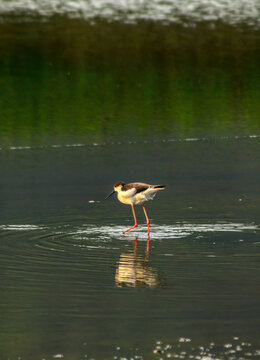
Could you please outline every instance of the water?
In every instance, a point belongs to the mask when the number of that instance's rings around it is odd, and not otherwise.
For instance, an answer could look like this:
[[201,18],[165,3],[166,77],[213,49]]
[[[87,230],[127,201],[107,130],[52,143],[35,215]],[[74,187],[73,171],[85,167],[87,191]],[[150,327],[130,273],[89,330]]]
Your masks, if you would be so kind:
[[188,0],[142,0],[138,1],[134,0],[122,0],[118,1],[104,0],[29,0],[25,1],[21,0],[0,0],[0,13],[5,20],[7,16],[18,16],[19,20],[41,17],[44,19],[54,16],[66,16],[70,18],[82,18],[88,20],[95,20],[96,18],[133,23],[140,20],[146,20],[159,21],[165,23],[179,23],[188,26],[196,24],[202,21],[208,22],[221,20],[230,24],[245,24],[259,28],[259,15],[260,9],[258,0],[217,0],[213,1],[201,0],[193,0],[192,2]]
[[[168,237],[164,237],[163,228],[154,224],[149,250],[143,236],[138,237],[138,244],[134,236],[123,237],[120,233],[121,227],[113,225],[103,227],[84,224],[56,224],[44,225],[2,226],[1,243],[1,267],[6,270],[2,285],[1,311],[2,315],[1,330],[3,337],[1,352],[3,358],[34,357],[51,358],[58,354],[63,354],[65,358],[71,357],[82,358],[85,354],[93,358],[127,357],[138,355],[142,358],[151,357],[158,347],[156,343],[162,341],[164,354],[179,354],[184,351],[191,355],[202,351],[199,347],[209,348],[207,354],[231,354],[231,350],[242,358],[253,358],[259,355],[258,330],[259,324],[256,316],[259,306],[255,296],[258,291],[256,285],[259,274],[259,256],[256,252],[259,246],[259,233],[256,225],[223,223],[217,225],[181,223],[166,226]],[[250,351],[253,356],[246,356]]]
[[[58,356],[82,358],[86,355],[95,359],[132,357],[151,358],[157,355],[157,341],[163,341],[162,358],[172,358],[184,351],[190,356],[202,356],[200,347],[209,348],[206,353],[213,358],[223,358],[232,351],[241,358],[256,358],[260,347],[258,336],[259,289],[257,285],[259,274],[259,223],[258,218],[259,200],[256,196],[259,182],[259,171],[257,153],[259,138],[225,139],[217,141],[202,141],[117,145],[5,150],[1,150],[1,183],[2,195],[0,236],[1,244],[1,358],[52,358]],[[167,183],[167,189],[146,207],[151,220],[151,239],[148,245],[144,215],[139,207],[136,212],[141,227],[124,237],[121,232],[133,222],[130,208],[120,204],[114,199],[102,201],[110,190],[113,182],[118,179],[133,180],[133,175],[138,179]],[[140,158],[131,157],[124,164],[123,160],[131,152],[139,153]],[[178,342],[180,338],[192,339],[184,344]],[[155,172],[154,160],[158,160]]]
[[[259,33],[257,29],[220,23],[212,27],[202,22],[193,29],[178,25],[146,22],[132,24],[97,21],[94,25],[80,19],[54,18],[47,21],[26,20],[19,17],[1,23],[0,71],[1,75],[0,110],[0,196],[0,359],[161,359],[258,359],[260,354],[259,331],[260,322],[259,303],[259,184],[260,180],[259,157]],[[139,181],[166,184],[167,188],[146,205],[151,222],[151,237],[148,242],[144,214],[139,206],[136,210],[139,227],[125,236],[121,232],[133,223],[131,209],[112,198],[102,201],[119,179],[126,182]]]

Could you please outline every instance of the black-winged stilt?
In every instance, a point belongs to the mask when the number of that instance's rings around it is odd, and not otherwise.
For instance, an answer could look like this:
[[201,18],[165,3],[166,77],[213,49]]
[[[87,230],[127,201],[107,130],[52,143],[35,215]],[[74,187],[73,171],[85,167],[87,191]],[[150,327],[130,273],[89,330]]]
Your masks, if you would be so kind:
[[144,206],[144,202],[148,201],[153,199],[157,192],[164,189],[166,185],[152,185],[144,183],[138,182],[126,184],[121,181],[114,184],[114,189],[105,199],[109,198],[112,195],[117,192],[117,196],[119,201],[125,204],[131,205],[135,223],[133,226],[123,232],[123,234],[137,227],[138,225],[134,209],[134,205],[142,205],[144,212],[146,218],[148,231],[148,236],[150,233],[150,222],[148,217]]

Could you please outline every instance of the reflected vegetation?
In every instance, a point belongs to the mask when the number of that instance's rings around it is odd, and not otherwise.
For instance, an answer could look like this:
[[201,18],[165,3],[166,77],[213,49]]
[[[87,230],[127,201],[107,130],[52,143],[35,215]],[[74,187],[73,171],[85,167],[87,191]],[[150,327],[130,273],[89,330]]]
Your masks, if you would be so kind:
[[138,254],[138,237],[133,241],[134,249],[130,252],[121,254],[116,271],[115,276],[115,285],[118,287],[139,287],[143,286],[152,287],[158,287],[163,285],[162,280],[159,275],[157,269],[149,265],[149,258],[150,238],[148,238],[146,248],[145,254],[142,255]]
[[194,28],[186,28],[175,24],[164,25],[160,23],[140,22],[134,25],[115,22],[96,21],[93,25],[83,21],[58,18],[42,23],[35,22],[23,23],[0,23],[0,111],[1,115],[0,130],[0,143],[2,147],[18,145],[34,145],[84,143],[91,144],[95,142],[109,143],[119,141],[178,138],[183,137],[257,134],[259,130],[259,83],[260,76],[259,31],[247,28],[241,29],[219,23],[212,27],[203,23]]

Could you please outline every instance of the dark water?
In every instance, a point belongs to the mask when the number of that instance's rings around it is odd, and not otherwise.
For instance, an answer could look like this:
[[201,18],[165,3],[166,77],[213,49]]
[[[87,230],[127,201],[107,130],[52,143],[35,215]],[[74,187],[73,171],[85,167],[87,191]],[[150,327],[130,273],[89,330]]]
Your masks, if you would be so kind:
[[[259,226],[260,184],[259,153],[259,34],[257,30],[230,27],[219,23],[214,30],[202,25],[194,29],[143,22],[135,25],[99,23],[91,26],[81,21],[54,19],[46,23],[1,23],[0,162],[1,173],[0,180],[0,359],[168,359],[258,359],[260,352],[259,334],[260,320],[259,299],[260,251]],[[114,199],[102,201],[117,180],[162,183],[168,187],[146,206],[151,222],[151,240],[147,242],[145,219],[141,209],[137,207],[138,229],[124,237],[121,232],[133,223],[131,209]]]

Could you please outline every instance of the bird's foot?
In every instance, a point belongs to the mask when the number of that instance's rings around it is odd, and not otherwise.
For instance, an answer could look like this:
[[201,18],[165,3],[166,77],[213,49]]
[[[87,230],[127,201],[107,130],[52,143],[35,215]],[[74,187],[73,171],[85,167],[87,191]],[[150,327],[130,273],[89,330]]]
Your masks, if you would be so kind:
[[123,234],[124,234],[129,231],[137,227],[138,225],[139,224],[135,224],[135,225],[128,229],[124,231],[123,230]]

